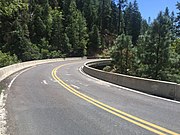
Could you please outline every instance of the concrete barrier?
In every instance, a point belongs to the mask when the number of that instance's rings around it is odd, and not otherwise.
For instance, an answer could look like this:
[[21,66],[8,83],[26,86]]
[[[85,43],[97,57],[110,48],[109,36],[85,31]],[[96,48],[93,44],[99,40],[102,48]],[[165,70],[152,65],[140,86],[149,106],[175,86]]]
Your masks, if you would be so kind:
[[110,63],[111,60],[98,60],[100,61],[95,61],[89,62],[84,64],[83,71],[88,74],[99,79],[115,84],[133,89],[150,94],[154,95],[171,99],[178,100],[180,101],[180,85],[176,83],[163,81],[156,80],[143,78],[131,76],[120,74],[115,73],[111,73],[100,70],[93,68],[99,65],[103,65]]
[[180,84],[177,84],[175,94],[175,99],[179,101],[180,101]]
[[78,60],[82,58],[70,58],[62,59],[64,58],[59,58],[57,59],[53,59],[39,60],[26,62],[20,63],[15,64],[1,68],[0,69],[0,82],[12,74],[23,69],[37,65],[47,63],[62,61],[67,60]]

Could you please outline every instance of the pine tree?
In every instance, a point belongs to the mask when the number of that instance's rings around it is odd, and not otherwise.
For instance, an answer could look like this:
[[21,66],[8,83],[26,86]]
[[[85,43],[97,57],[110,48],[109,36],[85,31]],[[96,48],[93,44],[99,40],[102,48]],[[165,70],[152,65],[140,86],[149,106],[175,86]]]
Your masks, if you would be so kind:
[[179,38],[180,36],[180,5],[179,1],[176,5],[177,9],[179,12],[177,13],[176,24],[177,22],[176,30],[176,34]]
[[[28,60],[37,59],[40,57],[39,51],[36,46],[33,46],[29,38],[29,31],[28,24],[30,20],[30,16],[28,12],[28,5],[26,2],[20,1],[12,1],[12,3],[4,3],[4,7],[5,5],[7,6],[4,11],[4,8],[1,13],[3,19],[5,19],[2,24],[3,27],[5,28],[6,25],[6,30],[4,29],[2,29],[2,33],[5,35],[1,35],[2,46],[2,50],[5,52],[10,52],[11,55],[15,55],[14,54],[19,58],[17,59],[24,61]],[[29,54],[26,53],[28,52]]]
[[87,29],[86,25],[87,26],[85,19],[82,15],[82,13],[77,9],[76,4],[74,1],[72,1],[69,7],[69,14],[67,18],[68,24],[68,26],[66,28],[66,32],[69,39],[69,41],[72,46],[72,50],[71,55],[74,56],[84,56],[86,53],[86,47],[88,39]]
[[119,35],[123,33],[124,33],[124,26],[125,28],[124,24],[125,26],[124,22],[123,11],[126,5],[127,0],[118,0],[118,33]]
[[89,40],[87,48],[87,55],[89,56],[93,56],[97,54],[101,44],[100,35],[98,27],[95,25],[94,25],[91,32],[90,32],[89,36]]
[[115,44],[112,49],[111,55],[112,59],[112,62],[115,66],[115,70],[120,73],[128,74],[132,74],[133,70],[134,56],[135,55],[134,51],[132,47],[131,37],[129,36],[124,35],[126,34],[122,34],[118,36],[115,42]]
[[45,38],[48,42],[50,39],[51,34],[50,36],[51,31],[52,23],[51,8],[48,2],[49,1],[34,1],[36,2],[31,1],[33,2],[31,6],[30,4],[31,20],[29,24],[30,36],[32,43],[37,44],[39,44],[40,46],[39,47],[41,48],[40,44],[42,39]]
[[[10,38],[13,36],[11,36],[14,30],[14,26],[13,26],[17,20],[18,17],[18,21],[21,21],[19,20],[23,18],[18,15],[21,14],[24,18],[24,14],[26,14],[28,9],[28,4],[24,2],[21,0],[17,1],[17,0],[6,1],[8,0],[1,0],[0,3],[0,34],[0,49],[2,49],[7,45],[9,45],[9,41],[10,43],[13,39]],[[2,50],[5,51],[10,51],[8,50]],[[28,22],[28,17],[27,20]]]
[[180,39],[178,38],[171,44],[170,49],[170,56],[169,67],[167,69],[167,79],[165,80],[169,80],[177,83],[180,83],[180,69],[179,71],[180,63]]
[[16,54],[18,58],[18,59],[22,59],[23,56],[22,55],[24,51],[24,49],[26,46],[27,41],[25,37],[24,38],[24,33],[21,25],[18,20],[19,19],[16,19],[12,27],[13,27],[12,30],[11,35],[10,33],[8,41],[7,43],[5,47],[4,46],[5,52],[8,52],[8,50],[10,51],[11,55],[14,54]]
[[63,23],[63,19],[62,12],[58,11],[60,10],[55,8],[52,12],[52,14],[51,12],[53,20],[52,22],[51,37],[50,43],[52,47],[51,49],[53,50],[51,51],[55,50],[59,50],[62,54],[66,55],[64,54],[69,54],[71,46],[70,45],[67,41],[66,43],[67,39],[67,36],[64,29]]
[[99,14],[98,12],[99,18],[99,24],[100,32],[101,30],[102,34],[105,34],[105,31],[110,29],[108,28],[110,27],[108,27],[110,23],[110,19],[111,7],[111,1],[109,0],[101,0],[103,1],[99,1]]
[[142,18],[140,13],[138,7],[137,1],[135,0],[133,4],[130,2],[125,11],[125,32],[127,35],[131,35],[132,37],[132,41],[133,45],[136,45],[138,38],[138,37],[140,34],[141,30],[141,26]]
[[64,27],[67,27],[68,21],[66,21],[68,16],[69,16],[69,7],[71,2],[76,0],[58,0],[59,6],[61,10],[64,17]]
[[47,3],[44,4],[42,8],[43,9],[42,12],[42,17],[41,18],[45,26],[45,31],[44,35],[46,35],[44,37],[49,41],[51,30],[52,25],[52,21],[51,10],[52,10],[47,0]]
[[42,7],[39,5],[35,4],[35,9],[36,10],[32,11],[31,20],[29,24],[30,36],[30,40],[31,38],[32,43],[37,44],[39,44],[40,43],[42,38],[45,37],[46,26],[45,25],[43,22],[42,17],[41,19],[42,13]]
[[137,42],[137,46],[135,47],[137,47],[136,62],[138,66],[136,71],[136,75],[142,77],[146,77],[147,79],[150,75],[152,71],[151,70],[149,67],[149,64],[150,66],[152,62],[153,63],[152,59],[156,59],[153,57],[155,57],[152,52],[153,47],[150,45],[152,45],[150,37],[150,29],[149,27],[148,31],[146,31],[144,35],[140,35]]
[[78,12],[78,17],[77,15],[78,19],[77,21],[78,27],[78,34],[79,40],[78,38],[79,45],[77,53],[77,55],[82,56],[86,55],[87,53],[87,45],[89,38],[87,31],[87,26],[86,21],[81,12],[79,10]]
[[176,31],[176,23],[175,18],[176,20],[174,12],[171,12],[171,16],[170,17],[172,25],[171,23],[171,29],[173,37],[173,41],[174,40],[177,38]]
[[144,52],[144,58],[147,59],[142,61],[144,61],[144,65],[146,65],[148,66],[146,72],[147,70],[146,74],[148,74],[150,78],[159,79],[164,79],[166,78],[166,74],[165,71],[169,61],[169,47],[172,41],[172,36],[170,28],[171,26],[171,21],[166,15],[161,12],[160,12],[157,18],[152,24],[152,27],[150,32],[149,35],[150,36],[147,42],[145,42],[145,49],[143,49],[147,52]]
[[170,17],[169,8],[167,6],[165,9],[164,16],[168,17],[169,18]]
[[140,35],[143,35],[148,31],[149,27],[149,26],[146,20],[144,18],[141,23],[141,26]]
[[58,9],[54,9],[56,10],[53,10],[51,14],[52,14],[52,25],[51,32],[52,30],[51,34],[51,38],[50,43],[52,46],[53,51],[55,48],[55,50],[57,49],[61,49],[62,45],[61,46],[62,40],[63,26],[62,21],[63,17],[62,19],[62,14]]
[[133,45],[136,45],[138,38],[138,37],[140,34],[141,27],[141,23],[142,19],[141,14],[139,11],[138,5],[136,0],[135,0],[133,4],[133,8],[132,21],[133,22],[132,25],[132,35],[131,35],[132,37],[132,41]]
[[132,21],[133,11],[133,6],[131,2],[130,2],[126,8],[125,11],[124,15],[125,27],[125,34],[128,35],[132,35],[132,27],[133,19]]
[[58,8],[59,2],[58,4],[58,0],[51,0],[49,1],[49,5],[50,5],[52,9]]
[[110,19],[111,17],[110,24],[110,32],[116,34],[118,34],[118,9],[116,4],[115,1],[112,1],[111,4],[111,11],[112,9],[111,13],[110,17],[111,15]]
[[[89,1],[80,2],[83,3],[82,9],[81,9],[84,16],[86,20],[88,29],[90,32],[92,29],[93,25],[97,25],[98,23],[97,24],[98,20],[98,1],[96,0],[87,0]],[[82,5],[81,3],[79,6],[80,9],[80,5]]]

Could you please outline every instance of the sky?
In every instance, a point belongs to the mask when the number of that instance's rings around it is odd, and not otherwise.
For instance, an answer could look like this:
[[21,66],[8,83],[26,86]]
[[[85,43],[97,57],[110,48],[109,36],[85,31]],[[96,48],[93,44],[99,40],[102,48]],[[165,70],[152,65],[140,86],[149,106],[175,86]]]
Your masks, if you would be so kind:
[[[176,8],[176,6],[175,6],[178,1],[180,2],[179,0],[137,0],[137,1],[139,8],[140,11],[143,18],[147,20],[148,20],[149,16],[150,17],[152,22],[157,16],[160,11],[165,11],[165,8],[168,7],[170,12],[170,14],[173,10],[176,16],[177,11],[178,12]],[[135,0],[128,0],[128,2],[132,2]]]

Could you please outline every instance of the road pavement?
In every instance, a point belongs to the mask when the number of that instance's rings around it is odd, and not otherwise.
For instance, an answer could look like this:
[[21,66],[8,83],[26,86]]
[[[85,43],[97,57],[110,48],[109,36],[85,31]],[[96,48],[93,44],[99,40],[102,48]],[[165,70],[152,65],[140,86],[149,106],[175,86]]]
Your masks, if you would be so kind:
[[[12,135],[136,135],[171,134],[180,134],[180,103],[173,102],[134,92],[122,87],[118,87],[105,82],[90,77],[82,73],[80,69],[87,60],[82,60],[80,61],[65,61],[54,63],[40,65],[25,71],[16,78],[9,90],[7,90],[7,95],[8,93],[6,104],[8,133]],[[11,76],[12,79],[15,76]]]

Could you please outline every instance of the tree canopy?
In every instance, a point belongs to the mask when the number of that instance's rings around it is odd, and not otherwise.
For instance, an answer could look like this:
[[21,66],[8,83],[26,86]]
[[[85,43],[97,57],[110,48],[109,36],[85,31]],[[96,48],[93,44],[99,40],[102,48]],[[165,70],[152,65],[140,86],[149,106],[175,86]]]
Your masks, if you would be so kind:
[[50,0],[1,0],[0,5],[0,67],[21,61],[25,61],[50,58],[65,57],[69,57],[98,56],[106,52],[113,58],[113,64],[112,71],[131,75],[171,81],[180,82],[180,70],[179,72],[180,64],[180,45],[179,41],[180,35],[180,4],[178,1],[176,5],[178,11],[177,14],[171,13],[168,8],[158,14],[157,18],[151,22],[146,20],[142,17],[136,0],[132,3],[127,0]]

